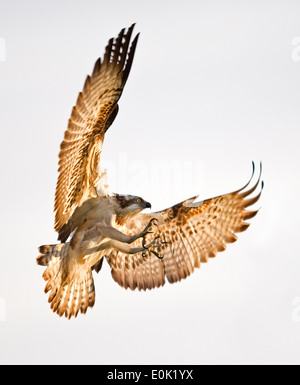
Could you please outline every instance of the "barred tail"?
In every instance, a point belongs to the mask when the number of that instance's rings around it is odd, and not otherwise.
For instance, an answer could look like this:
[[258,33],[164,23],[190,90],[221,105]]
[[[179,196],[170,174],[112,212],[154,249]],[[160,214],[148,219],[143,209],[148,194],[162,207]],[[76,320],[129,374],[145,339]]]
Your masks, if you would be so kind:
[[95,291],[93,278],[91,269],[77,264],[72,269],[66,264],[69,248],[69,243],[63,244],[41,246],[38,250],[42,253],[37,258],[37,264],[47,267],[43,273],[43,277],[47,283],[45,287],[45,293],[50,292],[48,302],[51,303],[51,309],[60,316],[65,315],[69,320],[72,316],[76,317],[79,311],[86,313],[88,307],[93,307],[95,302]]

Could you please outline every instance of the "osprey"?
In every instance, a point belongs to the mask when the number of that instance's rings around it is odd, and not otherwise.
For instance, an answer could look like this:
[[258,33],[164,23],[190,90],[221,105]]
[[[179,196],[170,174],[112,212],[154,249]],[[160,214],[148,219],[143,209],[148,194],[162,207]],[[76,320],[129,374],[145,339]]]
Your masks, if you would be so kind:
[[119,109],[118,104],[131,68],[139,35],[130,43],[134,24],[128,30],[122,29],[117,38],[110,39],[105,51],[103,62],[99,58],[96,62],[91,76],[87,76],[83,89],[79,94],[76,104],[73,108],[59,153],[59,173],[55,197],[55,229],[58,233],[59,244],[41,246],[39,250],[41,254],[37,258],[37,263],[46,267],[43,276],[46,282],[45,293],[50,292],[49,299],[53,311],[68,318],[87,311],[87,307],[93,307],[95,300],[95,291],[92,271],[100,272],[104,256],[110,265],[113,279],[124,288],[144,290],[162,286],[165,282],[165,276],[171,284],[187,277],[203,262],[207,262],[219,252],[225,250],[226,244],[237,241],[236,233],[246,230],[250,224],[244,221],[255,216],[257,211],[246,211],[247,207],[258,201],[261,191],[254,197],[245,199],[259,186],[261,175],[261,167],[258,180],[250,190],[245,191],[252,178],[243,188],[234,192],[199,202],[194,197],[165,210],[149,214],[141,213],[145,208],[151,208],[150,204],[140,197],[110,193],[106,180],[106,173],[101,166],[100,157],[104,136],[116,117]]

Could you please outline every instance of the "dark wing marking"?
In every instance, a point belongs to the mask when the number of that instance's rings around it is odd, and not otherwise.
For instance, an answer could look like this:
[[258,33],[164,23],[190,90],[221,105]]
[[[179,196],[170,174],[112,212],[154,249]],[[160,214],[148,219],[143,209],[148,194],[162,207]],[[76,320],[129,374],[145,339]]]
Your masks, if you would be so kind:
[[[246,230],[250,224],[244,221],[257,215],[257,210],[247,211],[246,208],[257,202],[261,195],[261,191],[254,198],[246,199],[258,187],[261,176],[261,172],[257,183],[247,191],[244,190],[248,184],[241,189],[237,191],[200,202],[195,202],[195,197],[178,204],[168,209],[152,214],[141,214],[133,219],[127,226],[127,233],[132,234],[140,232],[147,224],[152,217],[156,217],[158,221],[158,234],[160,238],[157,242],[164,241],[169,243],[166,245],[162,245],[159,251],[163,259],[159,259],[152,254],[143,259],[142,254],[128,255],[115,251],[110,253],[107,259],[111,267],[112,275],[115,281],[125,288],[144,290],[162,286],[165,282],[165,275],[171,284],[187,277],[203,262],[208,262],[209,258],[215,257],[217,253],[226,250],[226,243],[236,242],[237,238],[235,234]],[[132,246],[140,246],[141,241],[137,241]]]

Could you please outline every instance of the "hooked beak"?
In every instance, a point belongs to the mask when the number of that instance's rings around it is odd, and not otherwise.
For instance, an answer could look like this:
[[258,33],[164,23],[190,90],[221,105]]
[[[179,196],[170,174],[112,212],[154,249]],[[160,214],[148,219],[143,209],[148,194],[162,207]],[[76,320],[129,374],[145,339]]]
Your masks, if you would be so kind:
[[151,204],[149,202],[145,202],[145,208],[150,208],[151,210]]

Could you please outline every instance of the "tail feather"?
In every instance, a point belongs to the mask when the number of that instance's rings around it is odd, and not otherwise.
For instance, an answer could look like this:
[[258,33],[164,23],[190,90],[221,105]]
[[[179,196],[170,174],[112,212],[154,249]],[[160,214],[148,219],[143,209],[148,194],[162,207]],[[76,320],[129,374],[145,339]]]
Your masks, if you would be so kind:
[[84,265],[76,266],[71,275],[68,269],[67,259],[69,248],[69,243],[64,244],[50,245],[43,245],[38,249],[42,254],[37,257],[37,264],[47,267],[42,275],[46,282],[45,293],[49,293],[48,301],[52,310],[60,316],[65,315],[69,320],[72,316],[76,317],[79,311],[86,313],[88,307],[93,307],[95,302],[95,291],[92,270]]

